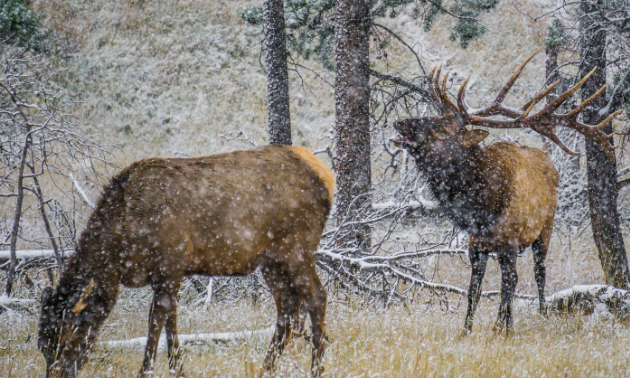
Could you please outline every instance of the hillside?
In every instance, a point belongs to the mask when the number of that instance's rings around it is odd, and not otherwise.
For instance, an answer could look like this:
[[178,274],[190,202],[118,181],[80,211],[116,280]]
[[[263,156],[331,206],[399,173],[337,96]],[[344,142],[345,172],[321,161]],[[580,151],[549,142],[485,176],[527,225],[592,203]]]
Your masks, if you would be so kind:
[[[247,147],[251,143],[230,141],[228,134],[238,130],[256,144],[266,143],[266,89],[265,74],[260,61],[262,34],[261,27],[248,25],[238,17],[237,11],[251,1],[147,1],[140,5],[135,1],[90,2],[53,0],[34,2],[35,8],[45,16],[45,25],[70,42],[67,59],[60,61],[67,69],[67,85],[82,102],[76,110],[90,127],[90,132],[103,134],[107,142],[121,147],[123,153],[115,159],[122,163],[147,156],[197,155]],[[446,67],[457,74],[456,82],[471,74],[469,97],[474,105],[477,95],[485,100],[500,87],[520,61],[541,46],[546,28],[545,20],[535,22],[515,9],[517,2],[504,1],[496,12],[486,17],[488,32],[465,51],[448,39],[451,19],[440,18],[430,33],[423,33],[421,23],[404,14],[396,19],[378,20],[397,32],[423,56],[428,67],[438,62],[446,62]],[[291,107],[294,138],[297,144],[313,149],[324,147],[328,141],[321,140],[334,121],[333,88],[303,68],[299,73],[291,72]],[[521,102],[541,87],[544,74],[544,53],[531,63],[512,93],[511,101]],[[397,41],[392,41],[387,63],[391,73],[411,76],[419,72],[414,58]],[[302,62],[319,73],[329,84],[334,81],[332,74],[315,62]],[[537,12],[535,3],[519,3],[519,7]],[[372,56],[374,66],[385,69],[384,62]]]
[[[124,164],[146,156],[172,156],[176,154],[195,156],[263,144],[266,137],[266,78],[259,61],[262,34],[260,28],[248,25],[239,19],[236,13],[247,1],[175,1],[145,2],[141,7],[136,1],[120,1],[95,3],[75,1],[40,1],[34,6],[46,15],[45,24],[71,41],[70,58],[60,63],[68,67],[67,84],[82,102],[75,111],[89,124],[91,133],[102,133],[106,142],[121,148],[115,163]],[[319,139],[333,123],[333,111],[330,88],[312,79],[311,75],[305,74],[310,88],[302,87],[296,75],[292,76],[291,94],[295,144],[316,149],[322,145]]]

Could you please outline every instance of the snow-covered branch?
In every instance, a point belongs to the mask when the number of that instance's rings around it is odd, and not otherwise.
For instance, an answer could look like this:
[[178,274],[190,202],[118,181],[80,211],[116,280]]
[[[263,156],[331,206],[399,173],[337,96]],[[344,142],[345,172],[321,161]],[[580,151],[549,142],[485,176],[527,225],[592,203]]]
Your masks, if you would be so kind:
[[398,203],[393,200],[375,203],[372,204],[372,209],[377,210],[399,209],[420,210],[432,210],[437,209],[438,205],[434,202],[423,197],[420,197],[419,201],[413,200],[410,201],[406,204],[402,204]]
[[[54,258],[54,250],[50,249],[37,249],[35,250],[17,250],[16,255],[17,259],[23,259],[46,258]],[[6,259],[10,258],[10,250],[0,250],[0,262]],[[67,250],[63,252],[67,255],[72,254],[75,250]]]
[[[15,270],[22,270],[32,268],[45,266],[49,267],[58,265],[58,262],[56,258],[55,251],[51,249],[44,250],[16,250],[16,263]],[[10,250],[0,250],[0,269],[8,269],[11,259]],[[61,253],[66,256],[74,253],[74,250],[66,250]]]
[[467,251],[462,249],[430,249],[414,251],[404,251],[382,256],[366,256],[358,258],[351,257],[329,250],[321,249],[317,251],[318,255],[325,256],[331,258],[332,260],[346,262],[356,265],[361,268],[368,268],[374,265],[374,263],[384,263],[393,262],[406,259],[419,258],[424,258],[437,255],[467,255]]
[[83,199],[91,208],[95,208],[95,207],[94,203],[90,200],[85,192],[79,183],[74,176],[72,172],[70,172],[69,176],[71,179],[77,191]]

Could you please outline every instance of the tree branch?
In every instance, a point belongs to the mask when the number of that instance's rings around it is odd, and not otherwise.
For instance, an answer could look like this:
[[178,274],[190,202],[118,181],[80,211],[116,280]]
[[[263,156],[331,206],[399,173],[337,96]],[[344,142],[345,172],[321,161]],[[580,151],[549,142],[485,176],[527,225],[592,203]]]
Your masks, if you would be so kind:
[[376,71],[372,69],[369,70],[370,75],[379,78],[379,79],[391,81],[391,82],[405,87],[421,95],[426,99],[430,101],[432,99],[430,94],[428,91],[421,87],[406,81],[404,79],[394,76],[386,74]]

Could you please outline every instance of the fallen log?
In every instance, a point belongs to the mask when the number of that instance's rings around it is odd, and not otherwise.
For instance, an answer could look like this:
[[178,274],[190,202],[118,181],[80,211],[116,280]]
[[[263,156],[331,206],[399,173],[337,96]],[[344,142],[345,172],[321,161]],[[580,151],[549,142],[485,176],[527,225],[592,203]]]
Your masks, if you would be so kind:
[[548,297],[547,300],[550,311],[561,313],[576,313],[580,312],[586,315],[591,315],[598,305],[604,305],[609,312],[615,315],[622,320],[626,320],[630,319],[630,292],[607,285],[592,284],[594,285],[576,285],[572,287],[558,292]]
[[[275,325],[261,330],[221,333],[179,334],[178,338],[181,346],[192,343],[199,342],[223,342],[241,340],[256,337],[263,338],[272,336],[275,330]],[[138,337],[130,339],[111,341],[102,341],[98,343],[99,346],[109,348],[145,349],[147,341],[147,337]],[[158,344],[158,349],[162,350],[166,348],[166,336],[161,334]]]
[[29,309],[33,304],[37,304],[40,302],[34,299],[22,298],[17,298],[9,297],[3,294],[0,298],[0,314],[6,310],[10,310],[23,309],[30,312]]

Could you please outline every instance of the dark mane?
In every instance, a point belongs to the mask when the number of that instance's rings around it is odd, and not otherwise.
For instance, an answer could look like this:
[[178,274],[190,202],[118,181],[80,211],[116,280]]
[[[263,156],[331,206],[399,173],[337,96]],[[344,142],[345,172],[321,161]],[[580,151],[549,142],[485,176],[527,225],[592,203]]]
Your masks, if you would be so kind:
[[438,202],[446,215],[458,228],[475,233],[482,233],[490,227],[507,208],[514,189],[509,183],[513,180],[514,172],[514,165],[499,152],[504,150],[506,146],[496,144],[487,149],[476,145],[471,148],[469,155],[457,161],[453,164],[443,165],[441,161],[428,162],[423,159],[417,159],[418,167],[427,180],[433,196]]

